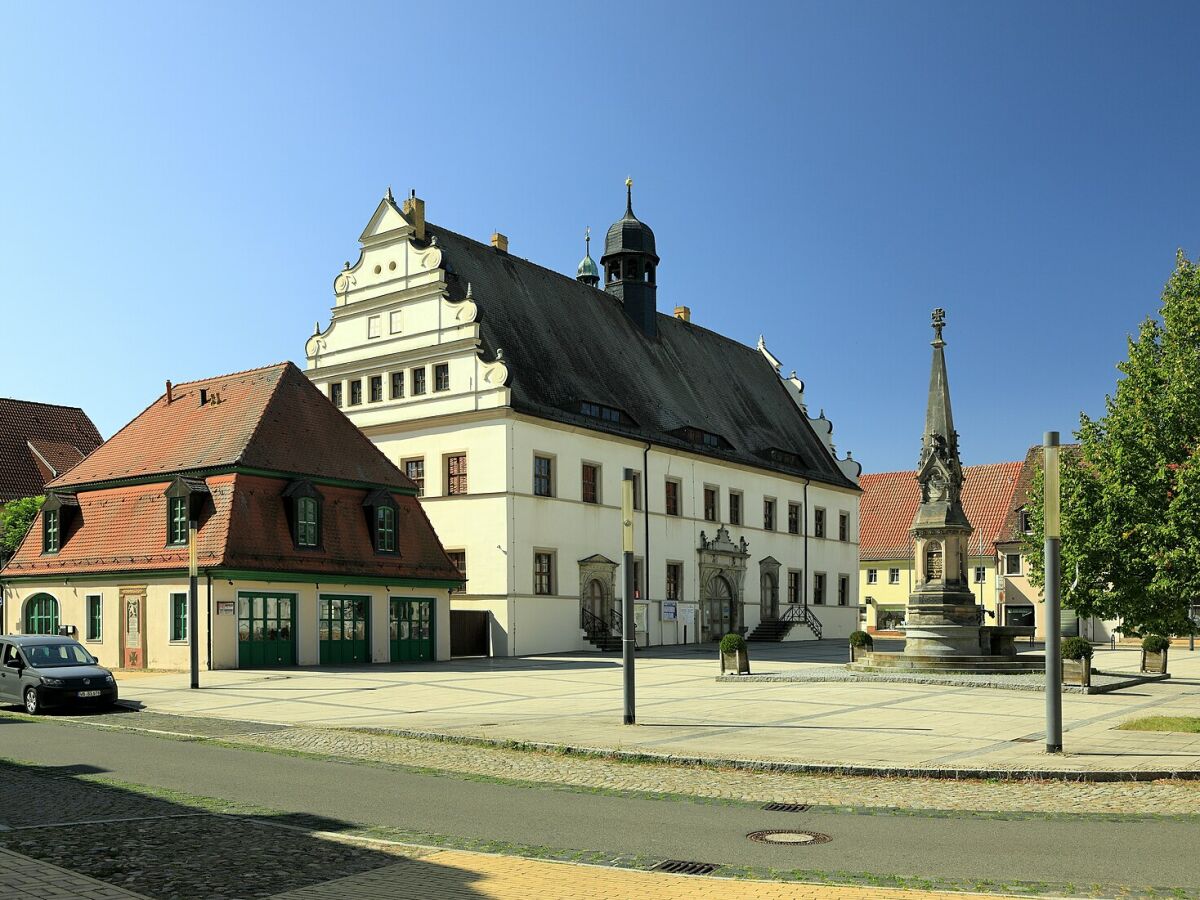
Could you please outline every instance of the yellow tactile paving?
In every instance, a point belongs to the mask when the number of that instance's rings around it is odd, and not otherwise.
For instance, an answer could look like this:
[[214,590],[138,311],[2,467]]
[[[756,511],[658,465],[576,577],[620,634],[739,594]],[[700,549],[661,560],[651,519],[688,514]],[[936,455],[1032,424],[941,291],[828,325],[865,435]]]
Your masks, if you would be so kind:
[[444,869],[444,877],[452,893],[441,894],[437,869],[426,873],[424,897],[440,900],[444,897],[484,897],[496,900],[526,900],[531,897],[548,900],[623,900],[627,898],[654,898],[658,900],[691,900],[695,898],[719,898],[723,900],[943,900],[981,895],[792,883],[766,882],[680,876],[605,867],[568,864],[523,858],[444,850],[424,855],[420,861]]

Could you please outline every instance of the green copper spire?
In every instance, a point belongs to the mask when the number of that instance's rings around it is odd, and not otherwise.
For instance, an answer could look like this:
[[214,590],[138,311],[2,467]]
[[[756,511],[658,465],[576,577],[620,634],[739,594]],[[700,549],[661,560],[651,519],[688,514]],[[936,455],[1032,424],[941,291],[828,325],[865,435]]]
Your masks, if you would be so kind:
[[597,265],[590,255],[590,226],[585,231],[585,255],[577,267],[577,280],[596,288],[600,279]]

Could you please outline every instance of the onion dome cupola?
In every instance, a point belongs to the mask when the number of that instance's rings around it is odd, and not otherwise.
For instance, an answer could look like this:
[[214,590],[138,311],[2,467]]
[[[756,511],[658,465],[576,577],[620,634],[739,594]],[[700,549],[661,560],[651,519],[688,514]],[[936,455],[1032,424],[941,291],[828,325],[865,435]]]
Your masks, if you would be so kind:
[[650,336],[657,335],[656,308],[656,272],[659,260],[655,250],[655,239],[652,229],[633,215],[631,198],[632,180],[627,178],[627,206],[624,217],[610,227],[606,237],[604,254],[600,261],[605,274],[605,290],[621,301],[627,314],[644,333]]
[[580,262],[577,268],[576,280],[589,286],[596,287],[600,280],[599,271],[596,263],[590,255],[590,228],[586,228],[585,233],[585,256]]

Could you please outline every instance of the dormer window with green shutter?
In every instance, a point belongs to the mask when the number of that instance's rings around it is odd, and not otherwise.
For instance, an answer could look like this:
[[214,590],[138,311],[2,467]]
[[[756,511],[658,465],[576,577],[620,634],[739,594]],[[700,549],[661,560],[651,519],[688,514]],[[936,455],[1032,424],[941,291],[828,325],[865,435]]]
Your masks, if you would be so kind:
[[283,493],[286,504],[286,509],[295,546],[299,549],[318,549],[322,543],[322,505],[323,497],[309,481],[295,481],[290,483]]
[[398,553],[398,505],[389,491],[385,489],[377,489],[369,493],[363,501],[363,507],[367,514],[367,519],[373,538],[374,548],[377,553],[392,554]]
[[67,536],[72,517],[79,512],[79,501],[74,494],[49,493],[42,506],[42,525],[43,553],[52,554],[59,552]]
[[46,510],[43,515],[43,553],[57,553],[60,548],[60,512],[56,510]]
[[187,543],[188,537],[188,502],[186,497],[170,497],[168,501],[168,544],[179,545]]

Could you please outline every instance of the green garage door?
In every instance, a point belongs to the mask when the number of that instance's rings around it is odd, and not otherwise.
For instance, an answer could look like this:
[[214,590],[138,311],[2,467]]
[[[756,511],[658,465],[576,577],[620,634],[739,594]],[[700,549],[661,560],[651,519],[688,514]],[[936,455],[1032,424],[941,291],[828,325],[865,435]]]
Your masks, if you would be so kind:
[[253,668],[296,665],[295,621],[296,599],[295,594],[240,592],[238,598],[238,668]]
[[370,598],[361,596],[321,595],[319,602],[320,665],[341,665],[371,663],[370,645],[369,612]]
[[392,598],[390,604],[389,628],[390,632],[390,657],[392,662],[423,661],[433,661],[435,657],[434,650],[434,601],[430,599],[408,599]]

